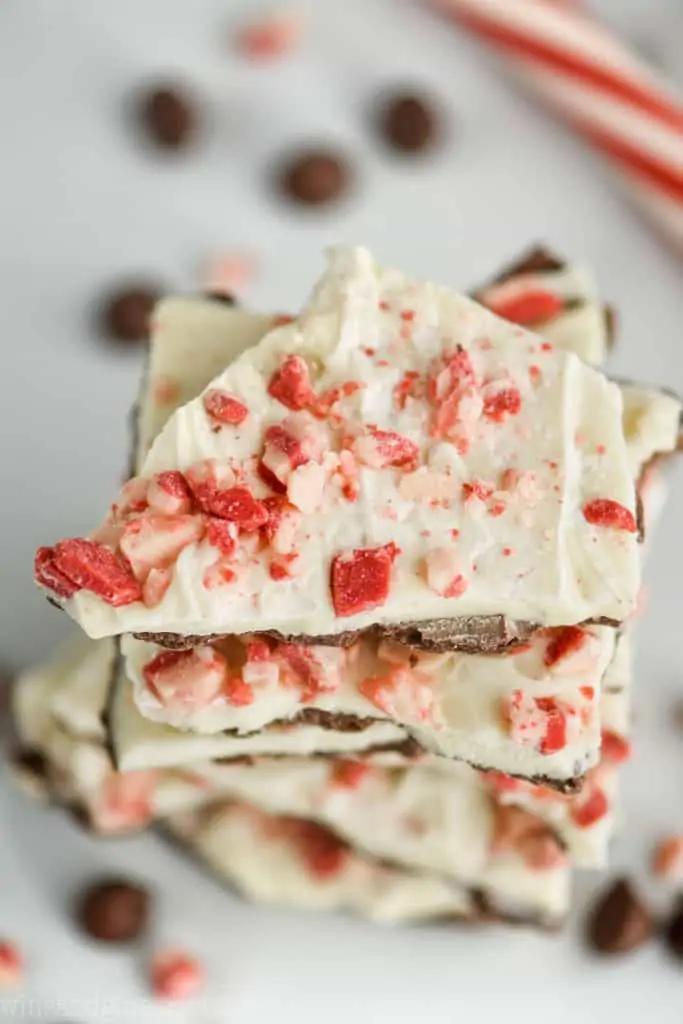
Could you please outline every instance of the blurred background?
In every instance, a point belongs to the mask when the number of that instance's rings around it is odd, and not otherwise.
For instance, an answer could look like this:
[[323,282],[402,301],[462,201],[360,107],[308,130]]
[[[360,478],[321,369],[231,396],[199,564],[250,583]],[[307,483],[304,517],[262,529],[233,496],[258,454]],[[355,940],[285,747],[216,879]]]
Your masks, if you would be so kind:
[[[2,451],[0,660],[10,674],[43,657],[68,630],[67,620],[39,598],[30,579],[35,546],[82,531],[99,518],[126,464],[127,413],[135,397],[145,346],[113,337],[102,311],[119,288],[191,292],[221,284],[255,310],[297,310],[321,268],[321,249],[335,242],[363,242],[385,263],[465,289],[484,280],[531,243],[542,242],[595,270],[603,292],[619,311],[620,332],[611,367],[619,375],[683,389],[683,260],[622,197],[601,158],[509,82],[494,55],[417,0],[299,0],[265,7],[254,0],[5,0],[0,7],[0,139],[0,332],[5,386],[0,411]],[[200,1012],[162,1010],[146,1002],[127,954],[102,954],[83,945],[64,913],[64,900],[85,870],[104,865],[142,870],[156,842],[150,836],[104,845],[81,834],[57,812],[40,812],[4,781],[0,791],[0,930],[22,935],[35,965],[27,991],[36,1004],[22,1017],[0,1005],[0,1020],[258,1022],[276,1013],[283,1019],[339,1021],[383,1007],[400,1021],[421,1012],[512,1019],[553,1005],[553,1020],[603,1020],[616,1004],[624,1021],[656,1005],[658,1021],[680,1021],[680,973],[650,949],[624,970],[591,962],[572,935],[550,939],[530,934],[449,932],[445,929],[384,933],[351,921],[251,911],[218,891],[169,851],[153,851],[158,887],[172,891],[159,927],[191,935],[217,976]],[[615,848],[616,864],[641,869],[654,834],[682,821],[683,734],[669,725],[670,709],[683,691],[680,651],[682,480],[679,472],[648,569],[657,586],[640,636],[636,707],[640,735],[623,802],[631,832]],[[597,0],[585,3],[678,88],[683,87],[683,8],[678,0]],[[277,60],[255,60],[240,42],[246,24],[265,11],[294,15],[293,44]],[[421,145],[391,142],[379,115],[387,98],[409,95],[424,100],[429,118]],[[151,125],[144,111],[151,87],[171,82],[182,98],[181,124]],[[322,182],[291,181],[292,163],[312,151],[334,158]],[[180,144],[155,145],[154,132],[181,136]],[[314,204],[301,188],[333,194]]]

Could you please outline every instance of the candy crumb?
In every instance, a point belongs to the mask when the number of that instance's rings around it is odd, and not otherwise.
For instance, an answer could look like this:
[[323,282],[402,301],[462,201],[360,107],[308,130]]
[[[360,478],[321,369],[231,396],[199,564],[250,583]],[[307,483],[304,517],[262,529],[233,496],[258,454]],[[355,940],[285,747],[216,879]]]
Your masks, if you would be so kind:
[[244,27],[237,37],[238,48],[249,58],[260,61],[267,61],[279,58],[290,52],[299,41],[303,33],[303,21],[300,15],[295,12],[283,12],[256,20]]
[[7,940],[0,939],[0,990],[5,989],[15,988],[19,986],[23,978],[23,958],[17,946],[13,943]]
[[658,843],[653,851],[652,864],[652,870],[654,875],[671,882],[679,883],[683,882],[683,834],[665,838]]
[[157,998],[170,1001],[182,1001],[191,997],[202,987],[205,979],[205,973],[203,968],[193,956],[181,950],[165,950],[154,955],[150,967],[150,980],[153,993]]

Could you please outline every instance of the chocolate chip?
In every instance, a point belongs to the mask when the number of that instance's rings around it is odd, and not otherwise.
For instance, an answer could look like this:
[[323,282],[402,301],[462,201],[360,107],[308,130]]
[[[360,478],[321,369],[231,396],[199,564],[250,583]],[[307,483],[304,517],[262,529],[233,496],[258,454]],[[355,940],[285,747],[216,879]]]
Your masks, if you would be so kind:
[[143,341],[148,338],[151,315],[154,307],[161,297],[161,290],[155,285],[144,283],[124,286],[112,292],[105,298],[101,312],[102,327],[107,337],[116,341],[128,343]]
[[594,906],[588,920],[587,939],[593,949],[603,954],[610,955],[629,952],[643,945],[653,934],[655,925],[651,912],[641,900],[628,879],[622,878],[615,881],[611,887],[600,897]]
[[608,351],[613,348],[618,327],[618,319],[616,309],[611,305],[604,305],[604,316],[606,332],[607,344]]
[[683,960],[683,896],[679,896],[675,905],[673,914],[666,926],[664,936],[667,947],[673,955],[682,960]]
[[436,141],[438,134],[438,122],[435,110],[424,98],[411,94],[401,94],[387,100],[379,112],[379,129],[386,142],[392,147],[405,153],[417,153],[430,148]]
[[148,892],[138,885],[117,877],[102,879],[88,887],[77,902],[76,917],[83,929],[90,937],[103,942],[127,942],[138,938],[146,928],[149,915],[150,899]]
[[138,118],[143,129],[150,139],[159,146],[168,150],[178,150],[186,147],[195,136],[198,125],[198,119],[194,104],[185,91],[173,85],[163,85],[151,89],[140,96],[138,103]]
[[219,303],[229,306],[235,306],[237,301],[234,295],[224,292],[209,291],[205,293],[206,298]]
[[350,167],[344,158],[329,151],[317,150],[310,150],[284,162],[278,172],[278,183],[280,191],[290,199],[306,205],[323,205],[338,199],[348,190],[351,179]]

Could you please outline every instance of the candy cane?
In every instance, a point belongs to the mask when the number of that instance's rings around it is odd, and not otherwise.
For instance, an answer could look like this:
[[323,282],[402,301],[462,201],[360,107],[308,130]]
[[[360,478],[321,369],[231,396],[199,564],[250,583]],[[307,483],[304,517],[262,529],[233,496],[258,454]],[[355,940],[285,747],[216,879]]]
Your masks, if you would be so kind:
[[645,66],[579,6],[550,0],[432,0],[432,6],[480,36],[505,56],[520,79],[546,103],[563,116],[593,147],[603,154],[620,173],[622,185],[659,229],[683,251],[683,104]]

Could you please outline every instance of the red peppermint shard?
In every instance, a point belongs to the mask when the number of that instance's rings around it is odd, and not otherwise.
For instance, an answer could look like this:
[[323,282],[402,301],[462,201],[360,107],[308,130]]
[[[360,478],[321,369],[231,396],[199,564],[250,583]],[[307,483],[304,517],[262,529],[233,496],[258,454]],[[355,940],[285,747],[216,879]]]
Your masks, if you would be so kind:
[[608,729],[603,729],[601,735],[601,758],[602,762],[615,765],[624,763],[631,757],[631,744],[626,738]]
[[348,860],[348,849],[340,839],[323,827],[313,822],[305,821],[297,821],[292,834],[299,852],[311,873],[321,879],[331,878],[345,868]]
[[36,583],[54,593],[65,600],[71,598],[80,588],[76,585],[57,568],[55,561],[55,549],[50,547],[42,547],[37,550],[34,562],[34,576]]
[[220,389],[210,389],[203,397],[204,408],[211,418],[222,424],[237,426],[243,422],[248,415],[248,409],[239,399]]
[[486,418],[495,422],[503,422],[506,416],[512,416],[516,415],[520,412],[522,404],[521,394],[517,388],[513,387],[508,387],[502,389],[491,395],[486,397],[484,401],[483,413]]
[[563,311],[564,307],[564,302],[562,298],[550,292],[543,290],[533,290],[514,298],[489,306],[492,312],[504,319],[521,326],[533,326],[549,320]]
[[256,499],[249,488],[245,486],[235,486],[224,489],[210,484],[205,484],[195,488],[194,493],[196,499],[204,511],[216,517],[236,523],[239,528],[246,532],[256,531],[268,521],[268,514],[262,503]]
[[[51,549],[41,549],[39,555],[43,580],[53,574],[57,581],[68,580],[71,585],[70,597],[79,589],[88,590],[113,607],[120,607],[142,599],[142,592],[140,584],[129,569],[107,548],[93,541],[81,538],[63,540]],[[51,552],[51,558],[45,555],[45,551]]]
[[180,950],[158,952],[151,962],[150,978],[152,990],[155,996],[160,999],[170,1001],[182,1001],[191,997],[201,988],[205,978],[204,969],[194,957]]
[[633,514],[621,504],[611,499],[594,499],[583,506],[584,517],[589,523],[607,528],[634,533],[638,530],[637,522]]
[[536,698],[536,704],[538,708],[545,716],[545,733],[539,744],[539,749],[542,754],[546,755],[561,751],[567,744],[566,723],[566,714],[552,697]]
[[[369,437],[365,439],[360,439],[357,446],[360,454],[366,454],[365,460],[370,465],[376,465],[382,467],[394,466],[408,468],[414,468],[419,460],[419,447],[408,438],[398,433],[379,429],[373,425],[367,427]],[[365,453],[364,445],[371,449]]]
[[220,551],[224,556],[230,556],[235,553],[237,546],[237,534],[238,530],[236,524],[222,519],[212,518],[207,525],[206,536],[209,543]]
[[570,656],[582,648],[588,638],[586,633],[580,626],[561,627],[554,632],[544,654],[544,663],[545,667],[551,667],[560,661]]
[[268,388],[268,393],[288,408],[292,410],[300,410],[305,408],[313,402],[315,397],[311,387],[309,368],[301,356],[291,355],[284,358],[280,368],[272,375]]
[[373,549],[358,549],[337,556],[333,559],[331,569],[331,584],[333,605],[337,615],[341,617],[350,616],[365,610],[382,605],[389,594],[391,570],[394,559],[399,552],[395,545],[391,543],[382,547]]
[[284,661],[295,677],[297,685],[301,688],[301,695],[300,699],[302,703],[308,702],[320,694],[334,688],[326,677],[325,668],[312,649],[295,644],[283,643],[278,646],[277,653]]
[[607,813],[609,809],[609,805],[606,795],[599,787],[595,787],[586,799],[580,800],[580,802],[572,804],[570,813],[573,821],[579,828],[588,828],[604,817]]

